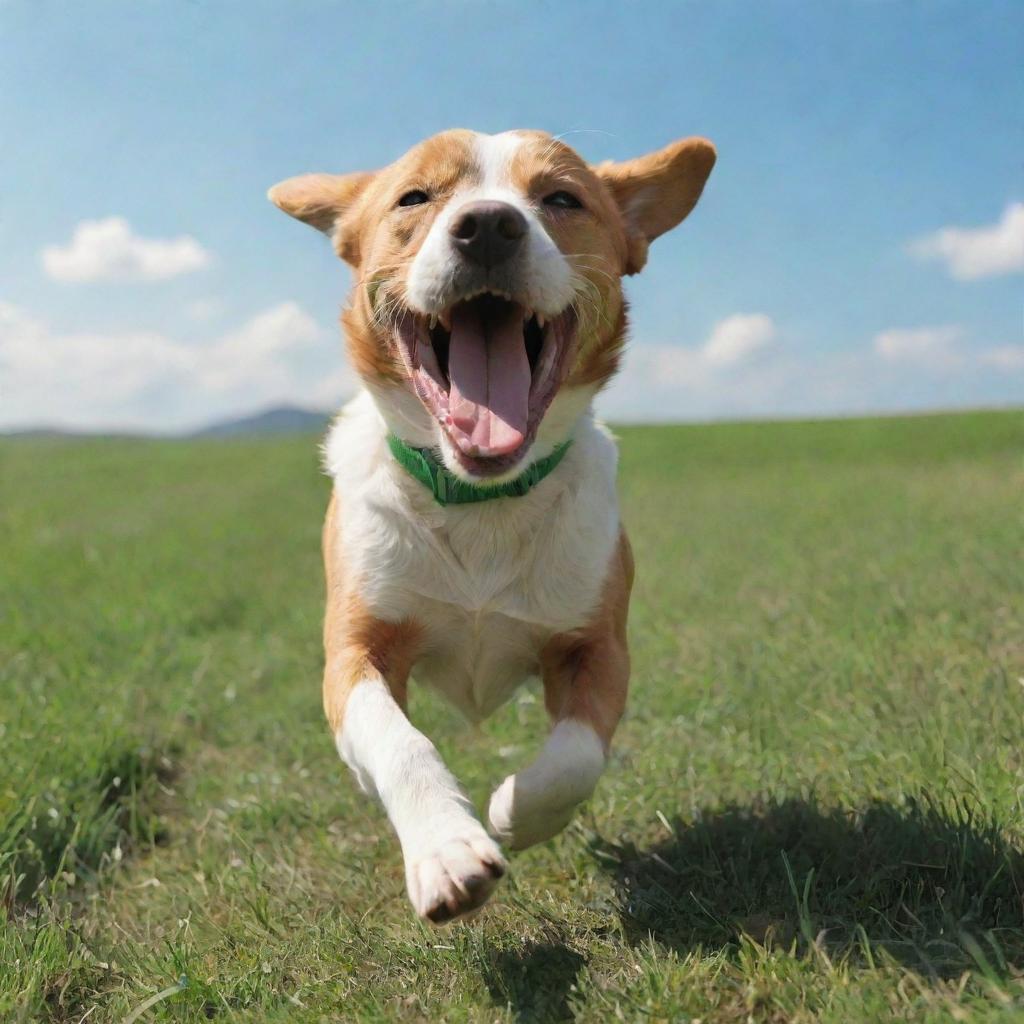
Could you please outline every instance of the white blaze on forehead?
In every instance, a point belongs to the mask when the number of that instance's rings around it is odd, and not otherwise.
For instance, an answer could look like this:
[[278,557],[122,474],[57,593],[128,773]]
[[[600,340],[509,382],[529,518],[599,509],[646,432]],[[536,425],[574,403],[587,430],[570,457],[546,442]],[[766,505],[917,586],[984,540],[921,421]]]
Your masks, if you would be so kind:
[[517,131],[508,131],[494,135],[475,133],[475,143],[474,147],[477,164],[481,174],[480,189],[485,189],[511,185],[511,168],[514,157],[523,144],[523,138]]
[[[460,184],[434,222],[420,250],[413,259],[407,283],[407,303],[418,313],[441,313],[460,297],[456,292],[460,271],[465,277],[465,269],[451,242],[449,227],[455,215],[468,201],[493,200],[509,203],[522,213],[528,224],[526,245],[514,263],[502,269],[502,290],[515,292],[522,303],[532,311],[554,316],[564,310],[574,298],[573,273],[569,264],[548,233],[527,195],[513,184],[512,173],[514,160],[527,140],[516,130],[493,135],[475,133],[473,151],[477,173]],[[486,280],[481,280],[474,291],[486,286]]]

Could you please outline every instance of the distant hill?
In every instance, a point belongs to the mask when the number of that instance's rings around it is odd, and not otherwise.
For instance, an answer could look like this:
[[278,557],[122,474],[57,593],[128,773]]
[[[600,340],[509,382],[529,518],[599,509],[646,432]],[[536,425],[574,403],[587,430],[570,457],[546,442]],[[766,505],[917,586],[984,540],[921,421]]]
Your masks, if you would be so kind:
[[156,435],[147,435],[143,433],[112,429],[108,430],[97,430],[66,428],[45,425],[37,427],[17,428],[9,430],[0,430],[0,437],[7,439],[48,440],[81,439],[126,439],[150,437]]
[[325,412],[287,406],[268,409],[262,412],[241,418],[214,423],[192,433],[191,437],[228,437],[315,432],[325,430],[331,419],[331,415]]
[[0,431],[0,437],[38,439],[115,437],[120,438],[207,438],[257,436],[325,431],[332,418],[332,413],[282,405],[246,416],[212,423],[199,429],[174,434],[124,430],[91,430],[67,429],[44,425]]
[[50,427],[30,427],[10,430],[0,431],[0,436],[11,438],[44,439],[71,437],[75,436],[72,432]]

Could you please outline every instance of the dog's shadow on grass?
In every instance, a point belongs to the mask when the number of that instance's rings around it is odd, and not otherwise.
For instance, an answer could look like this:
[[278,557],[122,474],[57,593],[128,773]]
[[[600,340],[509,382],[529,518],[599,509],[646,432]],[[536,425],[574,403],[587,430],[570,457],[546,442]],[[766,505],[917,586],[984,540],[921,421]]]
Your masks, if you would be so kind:
[[553,1022],[573,1019],[568,1000],[573,986],[585,963],[584,957],[554,937],[547,941],[530,943],[524,951],[502,950],[493,953],[485,973],[485,981],[496,1004],[511,1007],[518,1022]]
[[801,799],[755,807],[731,806],[702,816],[694,823],[670,822],[673,836],[646,849],[596,840],[592,851],[613,874],[620,917],[629,942],[655,941],[680,951],[736,947],[744,936],[776,948],[816,946],[830,956],[846,956],[868,963],[882,950],[908,968],[935,977],[951,977],[969,968],[1000,975],[1024,965],[1024,851],[1011,845],[993,823],[975,820],[966,808],[951,812],[934,806],[874,804],[861,813],[822,809]]

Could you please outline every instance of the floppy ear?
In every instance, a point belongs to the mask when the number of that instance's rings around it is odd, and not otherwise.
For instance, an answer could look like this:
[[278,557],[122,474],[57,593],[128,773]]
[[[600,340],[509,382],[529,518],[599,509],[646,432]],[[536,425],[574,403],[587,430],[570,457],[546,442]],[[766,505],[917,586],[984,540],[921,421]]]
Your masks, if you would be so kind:
[[358,263],[358,253],[354,238],[349,238],[340,230],[344,218],[374,176],[372,172],[359,172],[343,175],[313,173],[290,178],[272,187],[267,194],[269,199],[284,212],[332,237],[339,255],[350,263]]
[[707,140],[696,136],[675,142],[660,150],[629,161],[618,163],[607,162],[593,169],[609,189],[621,212],[626,226],[629,248],[625,273],[633,274],[641,270],[646,261],[649,243],[681,222],[695,206],[716,160],[716,148]]

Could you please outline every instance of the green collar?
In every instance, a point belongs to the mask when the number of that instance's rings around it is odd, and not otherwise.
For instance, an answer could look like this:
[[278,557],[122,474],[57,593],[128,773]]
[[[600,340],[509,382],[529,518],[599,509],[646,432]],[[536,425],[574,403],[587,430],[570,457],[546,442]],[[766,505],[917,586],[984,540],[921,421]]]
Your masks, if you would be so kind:
[[394,458],[407,472],[430,489],[436,502],[442,506],[485,501],[497,498],[523,496],[555,469],[572,443],[571,439],[558,446],[547,456],[533,463],[521,474],[508,482],[487,486],[474,485],[458,478],[445,467],[430,450],[411,447],[395,435],[388,433],[387,441]]

